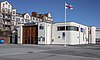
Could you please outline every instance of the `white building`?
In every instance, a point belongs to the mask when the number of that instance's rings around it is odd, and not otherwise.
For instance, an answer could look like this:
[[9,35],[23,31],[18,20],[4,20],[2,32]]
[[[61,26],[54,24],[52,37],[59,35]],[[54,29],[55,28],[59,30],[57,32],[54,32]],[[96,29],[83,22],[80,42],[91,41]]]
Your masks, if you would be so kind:
[[83,25],[73,22],[67,22],[66,25],[66,36],[65,33],[65,23],[54,23],[52,29],[52,42],[50,43],[55,44],[65,44],[65,35],[66,37],[66,44],[72,45],[77,44],[89,44],[87,43],[95,44],[95,40],[96,36],[95,31],[95,27],[90,27]]
[[43,22],[39,22],[38,25],[38,44],[51,44],[52,36],[52,24],[50,23]]
[[[30,20],[30,22],[29,19],[26,19],[25,16],[23,17],[24,20],[28,20],[26,22],[22,23],[22,21],[20,19],[15,19],[18,20],[19,22],[21,22],[21,23],[17,23],[17,26],[19,26],[17,29],[18,30],[18,43],[21,44],[23,43],[23,26],[26,26],[24,24],[29,24],[30,25],[31,23],[36,23],[36,25],[38,25],[38,44],[51,44],[51,40],[52,38],[51,37],[53,37],[51,36],[52,34],[51,32],[52,32],[52,21],[53,21],[52,17],[50,13],[47,13],[47,14],[38,14],[36,12],[32,13],[32,15]],[[27,14],[28,16],[29,14]],[[30,23],[30,24],[29,23]],[[49,33],[48,33],[49,32]]]
[[[65,23],[55,23],[53,24],[45,22],[38,22],[38,44],[65,44],[65,35],[66,37],[66,44],[70,45],[83,44],[95,44],[96,42],[96,33],[95,35],[96,31],[95,33],[96,28],[94,27],[90,27],[83,25],[73,22],[67,22],[66,25],[66,36],[65,33]],[[20,38],[21,39],[18,39],[19,42],[18,43],[22,44],[23,39],[22,41],[22,39],[23,35],[22,37],[23,31],[23,30],[22,26],[20,25],[21,26],[18,30],[19,32],[18,33],[20,34],[18,34]]]
[[100,43],[100,27],[97,27],[96,30],[96,42],[99,43]]
[[[3,18],[2,25],[3,25],[2,29],[5,30],[10,31],[14,29],[14,20],[15,20],[17,19],[13,16],[16,16],[16,9],[13,9],[13,6],[7,1],[2,1],[4,2],[0,2],[0,12],[3,16],[2,20]],[[14,11],[14,15],[13,13]]]

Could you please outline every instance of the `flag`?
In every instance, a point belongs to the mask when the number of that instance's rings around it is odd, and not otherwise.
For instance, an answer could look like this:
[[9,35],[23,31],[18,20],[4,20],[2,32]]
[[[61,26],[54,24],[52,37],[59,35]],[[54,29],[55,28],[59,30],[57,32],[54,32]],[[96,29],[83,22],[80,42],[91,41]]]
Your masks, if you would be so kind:
[[66,4],[66,1],[65,3],[65,43],[64,45],[66,48],[67,42],[66,34],[67,36],[66,31],[66,25],[67,27],[66,22],[67,22],[66,19],[66,9],[68,9],[72,10],[73,8],[73,6],[71,5]]
[[69,5],[65,3],[65,8],[68,9],[72,10],[73,8],[73,6],[71,5]]

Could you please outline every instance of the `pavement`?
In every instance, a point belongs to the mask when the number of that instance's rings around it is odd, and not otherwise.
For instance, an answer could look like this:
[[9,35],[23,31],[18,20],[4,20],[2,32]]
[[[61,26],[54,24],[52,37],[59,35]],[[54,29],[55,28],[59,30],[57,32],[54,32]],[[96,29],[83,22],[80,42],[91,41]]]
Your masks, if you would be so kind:
[[12,44],[1,44],[0,47],[0,60],[53,60],[51,59],[56,60],[100,60],[100,47],[99,43],[98,45],[79,45],[69,46],[69,44],[66,48],[62,45],[33,45],[25,44],[27,45],[16,44],[18,45]]

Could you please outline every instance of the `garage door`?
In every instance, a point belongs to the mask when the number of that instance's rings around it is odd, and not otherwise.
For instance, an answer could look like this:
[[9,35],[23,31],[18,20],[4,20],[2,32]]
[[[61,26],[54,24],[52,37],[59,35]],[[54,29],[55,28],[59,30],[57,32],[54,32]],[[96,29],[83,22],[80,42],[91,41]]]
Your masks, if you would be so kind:
[[34,26],[23,26],[23,44],[38,44],[38,26],[36,25]]

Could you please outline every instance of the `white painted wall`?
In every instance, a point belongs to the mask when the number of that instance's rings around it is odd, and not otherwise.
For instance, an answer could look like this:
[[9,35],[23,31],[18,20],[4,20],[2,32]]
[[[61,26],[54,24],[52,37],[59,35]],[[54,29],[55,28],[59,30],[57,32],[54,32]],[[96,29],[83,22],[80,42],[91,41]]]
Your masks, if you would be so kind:
[[89,36],[88,38],[88,27],[86,27],[85,30],[85,40],[86,38],[85,44],[86,44],[90,43],[88,41]]
[[[41,40],[38,40],[38,44],[51,44],[51,39],[52,35],[51,37],[52,32],[51,34],[52,30],[52,24],[44,22],[39,22],[38,25],[38,39],[39,39]],[[45,28],[44,29],[40,29],[40,25],[41,25]],[[43,36],[45,39],[46,40],[43,40]],[[41,39],[40,38],[41,36]]]
[[96,39],[100,39],[100,27],[97,27],[96,30]]
[[23,32],[23,27],[22,29],[23,24],[19,24],[19,26],[18,24],[19,28],[17,28],[18,32],[18,44],[22,44]]
[[94,44],[96,43],[96,27],[91,27],[91,43]]
[[[46,38],[45,38],[45,29],[47,28],[45,27],[45,22],[40,22],[40,23],[38,23],[38,44],[45,44]],[[44,27],[44,29],[40,29],[40,25],[42,25]],[[43,36],[45,38],[45,40],[43,40]],[[41,38],[40,38],[41,37]],[[40,40],[39,40],[40,39]]]
[[45,44],[51,44],[52,36],[52,24],[48,23],[46,23],[46,31],[47,29],[45,37],[46,35],[47,38],[46,39],[47,43]]
[[[86,38],[87,37],[88,39],[88,30],[87,32],[88,28],[88,27],[74,22],[67,22],[66,25],[69,26],[74,26],[79,27],[79,31],[66,31],[66,41],[67,39],[67,44],[73,45],[76,44],[86,44],[87,43]],[[53,23],[52,34],[52,39],[55,41],[52,41],[52,44],[64,44],[65,42],[65,38],[62,38],[62,33],[65,32],[65,31],[57,31],[57,26],[65,26],[65,23],[55,23],[54,25]],[[80,29],[83,28],[84,30],[82,33]],[[61,38],[58,38],[59,37]]]

